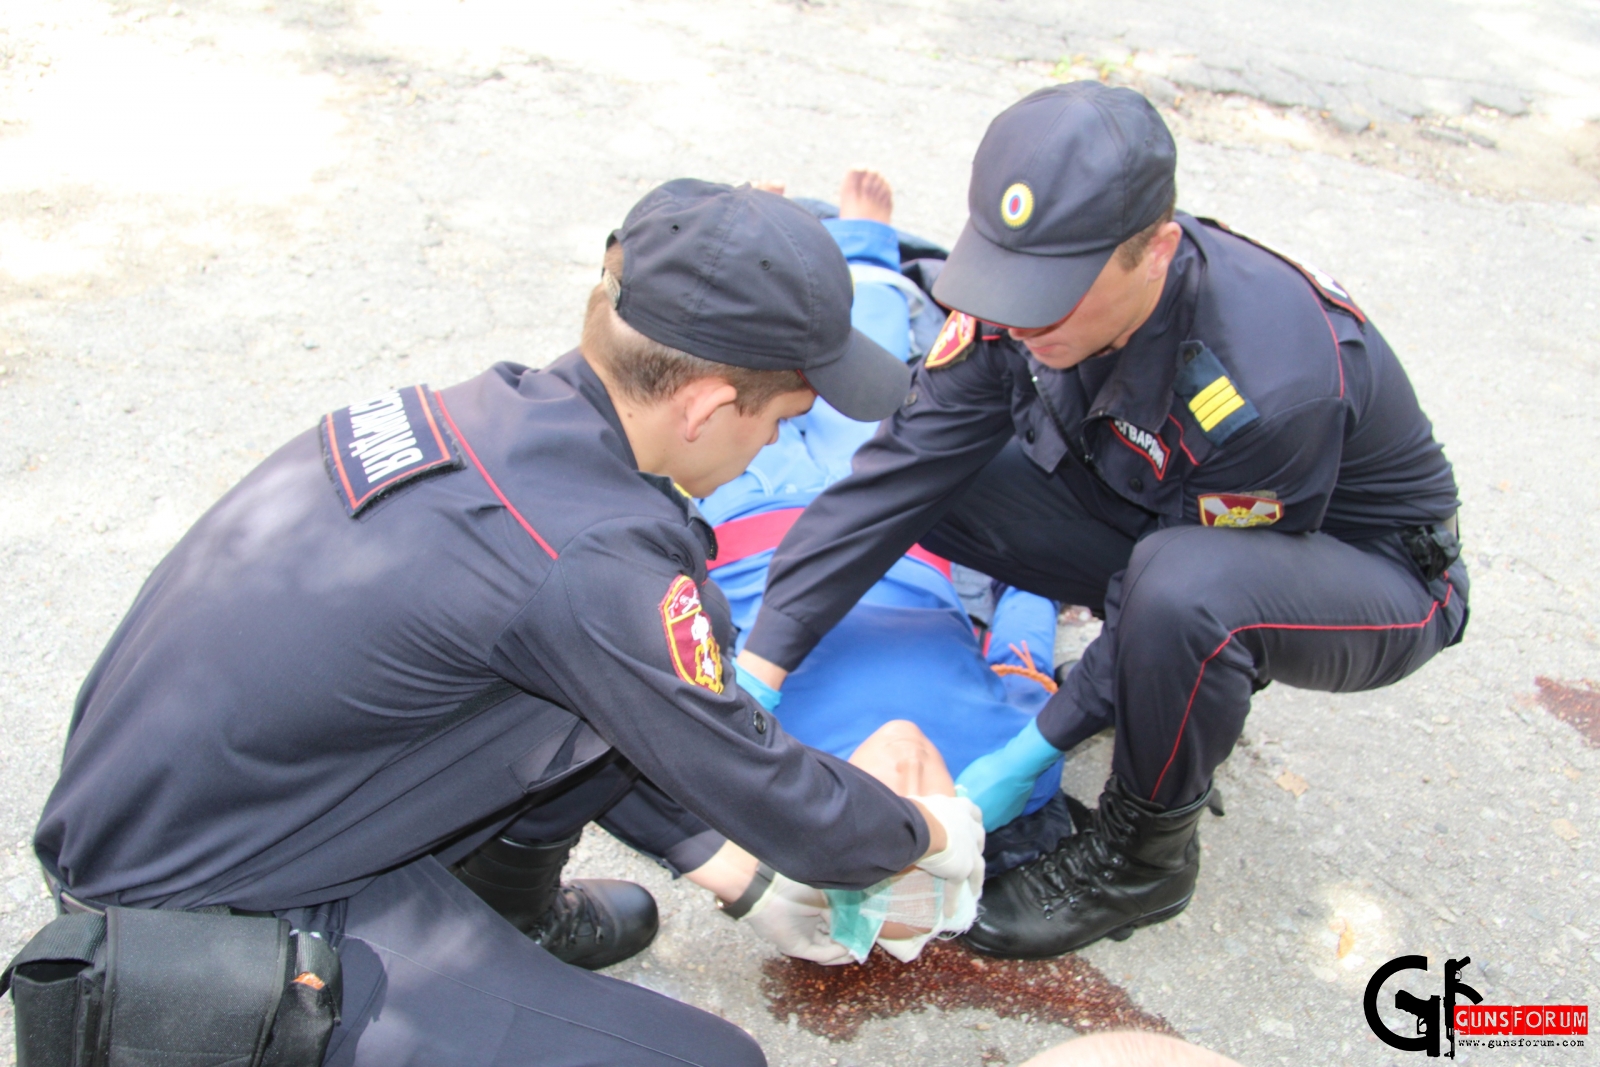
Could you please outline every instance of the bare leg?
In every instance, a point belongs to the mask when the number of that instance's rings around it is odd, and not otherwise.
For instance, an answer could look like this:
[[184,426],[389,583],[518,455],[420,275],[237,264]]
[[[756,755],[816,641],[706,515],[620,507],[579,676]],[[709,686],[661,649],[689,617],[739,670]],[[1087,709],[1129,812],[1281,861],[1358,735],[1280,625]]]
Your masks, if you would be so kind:
[[903,719],[887,722],[862,742],[848,761],[875,777],[900,796],[954,795],[954,783],[941,754],[914,723]]
[[1050,1049],[1027,1061],[1021,1067],[1240,1067],[1235,1061],[1177,1039],[1157,1034],[1134,1032],[1118,1032],[1092,1035],[1067,1042]]
[[782,180],[752,180],[750,183],[755,189],[772,193],[781,196],[786,195],[786,182]]
[[887,224],[891,221],[893,206],[892,186],[880,172],[867,169],[852,169],[844,176],[839,193],[840,217],[845,219],[860,218]]
[[[863,741],[851,756],[849,762],[881,781],[897,794],[903,796],[954,795],[954,784],[941,754],[914,723],[904,720],[893,720],[885,724]],[[880,931],[880,937],[895,940],[910,938],[928,932],[897,922],[887,922]]]

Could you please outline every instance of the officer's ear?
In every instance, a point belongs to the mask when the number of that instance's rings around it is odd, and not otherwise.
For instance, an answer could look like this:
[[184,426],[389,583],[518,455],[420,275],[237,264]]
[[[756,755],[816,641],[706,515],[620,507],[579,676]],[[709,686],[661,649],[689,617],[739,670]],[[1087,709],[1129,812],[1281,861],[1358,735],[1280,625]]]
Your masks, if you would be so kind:
[[1147,272],[1147,280],[1154,281],[1164,276],[1180,245],[1183,231],[1179,224],[1169,220],[1163,224],[1151,240],[1146,252],[1145,261]]
[[707,426],[715,416],[718,410],[735,404],[738,397],[738,391],[734,385],[715,376],[696,379],[682,386],[674,398],[682,413],[682,430],[685,440],[691,442],[699,440]]

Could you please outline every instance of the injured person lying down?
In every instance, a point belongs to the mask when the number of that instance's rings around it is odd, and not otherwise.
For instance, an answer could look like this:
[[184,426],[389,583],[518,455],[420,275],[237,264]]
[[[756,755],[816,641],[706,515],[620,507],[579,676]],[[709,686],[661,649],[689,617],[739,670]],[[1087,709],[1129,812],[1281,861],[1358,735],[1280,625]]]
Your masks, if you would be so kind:
[[[853,761],[903,795],[954,794],[953,779],[974,759],[998,749],[1030,722],[1056,686],[1051,674],[1057,615],[1052,601],[999,586],[916,547],[890,569],[786,680],[777,713],[785,730],[807,744]],[[774,549],[807,503],[850,470],[851,457],[876,427],[845,418],[819,398],[808,414],[781,423],[778,439],[761,451],[746,472],[699,503],[716,530],[718,550],[710,575],[729,598],[734,624],[747,633],[757,614]],[[855,281],[852,324],[891,352],[909,360],[922,355],[944,318],[916,280],[937,267],[938,250],[889,226],[889,183],[872,171],[852,171],[844,180],[839,207],[799,200],[819,215],[845,254]],[[875,942],[900,959],[913,959],[932,936],[959,933],[972,923],[980,885],[948,885],[916,868],[866,891],[826,891],[832,936],[860,962]],[[1041,774],[1019,820],[992,832],[985,852],[990,875],[1040,855],[1073,829],[1057,761]],[[778,695],[742,672],[739,682],[759,697]]]

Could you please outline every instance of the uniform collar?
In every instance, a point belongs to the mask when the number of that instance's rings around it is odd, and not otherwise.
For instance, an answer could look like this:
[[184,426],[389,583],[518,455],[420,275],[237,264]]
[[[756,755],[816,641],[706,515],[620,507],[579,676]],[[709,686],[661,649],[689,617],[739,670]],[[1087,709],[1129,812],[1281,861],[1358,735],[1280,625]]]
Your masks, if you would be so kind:
[[[614,433],[603,440],[621,460],[637,471],[637,463],[618,414],[603,382],[578,350],[573,350],[549,364],[544,371],[572,386],[605,420]],[[689,494],[665,476],[638,471],[640,478],[676,506],[689,526],[697,533],[709,560],[717,557],[717,543],[713,529]]]
[[543,371],[570,385],[600,414],[614,433],[604,439],[608,448],[630,467],[637,470],[637,462],[619,416],[604,384],[580,352],[576,348],[549,364]]
[[1186,232],[1169,269],[1161,298],[1151,316],[1119,351],[1083,363],[1080,372],[1086,392],[1093,394],[1088,418],[1118,418],[1157,434],[1170,411],[1172,386],[1178,367],[1178,350],[1190,330],[1204,259]]

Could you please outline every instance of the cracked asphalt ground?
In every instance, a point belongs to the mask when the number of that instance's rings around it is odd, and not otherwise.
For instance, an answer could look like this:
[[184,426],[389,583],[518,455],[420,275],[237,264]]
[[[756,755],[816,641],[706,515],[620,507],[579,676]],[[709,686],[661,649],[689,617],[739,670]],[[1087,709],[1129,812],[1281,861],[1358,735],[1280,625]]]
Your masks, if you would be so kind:
[[[1592,560],[1600,546],[1600,326],[1600,4],[1588,2],[1218,3],[901,2],[491,3],[486,0],[152,4],[11,0],[0,23],[0,850],[0,951],[8,955],[49,917],[27,841],[55,771],[75,690],[147,573],[194,518],[253,464],[327,410],[394,385],[455,382],[502,358],[539,365],[572,346],[605,235],[642,191],[669,177],[785,178],[794,193],[830,197],[847,166],[876,165],[895,181],[900,224],[948,243],[963,222],[967,163],[990,116],[1051,79],[1090,75],[1140,86],[1162,105],[1180,140],[1180,203],[1321,266],[1352,290],[1400,352],[1457,470],[1474,600],[1467,641],[1391,690],[1338,696],[1268,688],[1219,779],[1229,813],[1203,824],[1204,874],[1192,907],[1178,920],[1081,953],[1084,998],[1074,1011],[1002,1004],[969,977],[961,995],[864,1022],[850,1041],[831,1041],[768,1009],[786,973],[763,945],[713,912],[705,896],[592,831],[578,856],[582,871],[640,877],[662,900],[662,938],[615,974],[722,1013],[757,1035],[775,1064],[1011,1063],[1107,1019],[1111,1000],[1246,1063],[1408,1063],[1369,1034],[1359,1003],[1368,974],[1395,954],[1426,953],[1433,970],[1405,984],[1424,998],[1439,991],[1444,957],[1471,955],[1465,978],[1492,1003],[1600,1003],[1600,797],[1600,604]],[[1594,1062],[1589,1050],[1463,1050],[1461,1060],[1489,1064]],[[1070,761],[1067,787],[1092,799],[1105,772],[1109,742],[1099,738]],[[9,1058],[9,1003],[0,1008],[0,1064]]]

